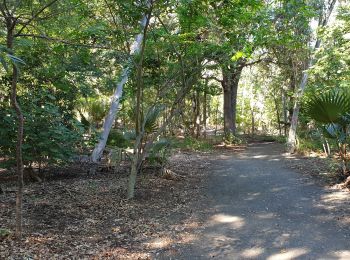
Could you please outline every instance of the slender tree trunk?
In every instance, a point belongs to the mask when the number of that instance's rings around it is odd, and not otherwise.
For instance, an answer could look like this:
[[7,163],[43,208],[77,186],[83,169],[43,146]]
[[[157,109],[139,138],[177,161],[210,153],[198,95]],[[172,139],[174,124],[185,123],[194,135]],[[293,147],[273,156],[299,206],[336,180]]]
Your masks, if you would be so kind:
[[200,122],[201,122],[200,113],[200,93],[198,89],[195,94],[196,100],[195,102],[196,106],[195,117],[196,133],[196,138],[199,138],[200,136],[200,125],[201,127]]
[[277,119],[279,132],[279,136],[282,136],[282,130],[281,123],[280,114],[280,110],[276,96],[274,94],[273,100],[274,98],[275,107],[276,111],[276,115]]
[[208,80],[205,81],[205,86],[203,98],[203,122],[204,134],[204,138],[206,138],[207,124],[207,96]]
[[215,110],[215,136],[217,136],[218,124],[218,119],[219,121],[218,117],[219,107],[219,103],[217,103]]
[[141,33],[136,36],[135,40],[131,46],[130,57],[125,68],[124,68],[120,78],[117,84],[116,90],[111,98],[111,102],[110,109],[104,121],[103,126],[103,130],[100,139],[93,152],[90,159],[94,162],[98,162],[101,157],[106,145],[110,131],[115,120],[117,112],[119,108],[120,101],[123,93],[123,88],[126,82],[128,81],[130,72],[132,70],[133,64],[132,66],[133,61],[132,60],[134,56],[140,53],[145,31],[145,30],[148,25],[151,16],[149,12],[143,16],[143,17],[140,23],[141,25]]
[[[128,199],[132,199],[135,194],[135,189],[136,179],[137,175],[141,168],[143,160],[144,160],[156,137],[157,137],[166,130],[166,128],[171,122],[174,116],[180,112],[179,106],[183,101],[186,95],[190,91],[190,87],[193,85],[191,80],[188,79],[187,82],[183,81],[184,83],[183,89],[179,93],[172,106],[166,119],[156,132],[150,135],[147,142],[142,149],[142,153],[138,153],[134,154],[132,161],[131,170],[129,177],[127,196]],[[145,133],[144,124],[142,124],[141,131],[137,137],[135,142],[134,149],[135,150],[142,145],[142,140]]]
[[136,118],[135,127],[137,139],[135,142],[134,148],[133,161],[132,159],[131,169],[129,177],[127,194],[127,198],[130,199],[134,197],[134,193],[137,175],[140,169],[141,163],[139,160],[140,155],[142,151],[142,142],[144,135],[144,129],[141,128],[142,123],[142,119],[141,115],[142,113],[141,109],[142,95],[142,89],[143,81],[142,77],[143,71],[143,66],[144,54],[146,43],[146,38],[147,30],[151,16],[151,9],[146,21],[143,32],[142,31],[143,37],[141,44],[140,59],[138,68],[136,82],[137,80],[137,87],[136,110]]
[[[308,78],[308,74],[307,70],[314,64],[314,58],[309,58],[308,65],[306,69],[303,73],[301,82],[295,98],[295,100],[291,122],[291,126],[290,126],[287,144],[287,148],[288,152],[293,153],[296,151],[297,137],[296,133],[300,106],[301,97],[303,96],[307,84]],[[325,12],[322,12],[319,21],[318,28],[323,28],[327,25],[337,0],[331,0],[327,3],[329,4],[326,8]],[[313,52],[315,52],[320,46],[321,42],[319,38],[317,38]]]
[[287,112],[286,99],[284,91],[283,90],[282,96],[283,116],[284,133],[285,138],[287,135]]
[[[11,104],[16,113],[18,126],[17,133],[16,156],[17,173],[18,179],[17,183],[18,187],[16,199],[16,230],[15,235],[19,240],[22,236],[22,222],[23,217],[22,215],[23,193],[23,175],[24,169],[22,151],[23,140],[24,124],[24,117],[20,106],[17,100],[17,88],[18,70],[15,64],[12,67],[11,92],[10,98],[11,100]],[[13,42],[14,38],[13,33],[14,24],[10,18],[8,18],[7,23],[7,48],[13,50]]]
[[254,111],[254,107],[252,107],[251,110],[251,119],[252,117],[251,122],[251,133],[252,137],[254,136],[255,132],[255,124]]

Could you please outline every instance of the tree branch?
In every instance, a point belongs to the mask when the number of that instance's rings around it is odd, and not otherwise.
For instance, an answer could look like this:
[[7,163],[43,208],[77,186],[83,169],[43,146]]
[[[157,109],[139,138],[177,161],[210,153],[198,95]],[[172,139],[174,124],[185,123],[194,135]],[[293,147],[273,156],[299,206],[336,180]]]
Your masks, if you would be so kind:
[[27,21],[24,24],[14,36],[16,37],[16,36],[20,35],[25,28],[34,20],[44,11],[58,1],[59,0],[53,0],[47,4],[40,9]]
[[221,80],[215,77],[216,76],[212,76],[206,77],[202,76],[201,78],[203,79],[210,80],[214,80],[221,83],[224,81],[222,80]]
[[113,48],[107,46],[95,45],[90,44],[76,43],[61,39],[55,38],[50,37],[45,35],[27,34],[16,34],[15,37],[26,37],[42,39],[58,43],[62,43],[62,44],[74,46],[79,47],[93,48],[98,49],[102,49],[113,50]]

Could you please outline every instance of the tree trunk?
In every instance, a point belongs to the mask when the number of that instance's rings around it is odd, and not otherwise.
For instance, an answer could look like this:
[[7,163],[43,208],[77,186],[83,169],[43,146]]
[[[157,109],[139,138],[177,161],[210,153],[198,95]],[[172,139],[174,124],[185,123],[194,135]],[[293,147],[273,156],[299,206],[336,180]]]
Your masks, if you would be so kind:
[[241,73],[243,69],[243,65],[242,67],[241,65],[234,69],[234,70],[231,75],[230,86],[231,90],[232,110],[232,134],[235,135],[236,135],[236,128],[237,106],[237,99],[238,87],[241,74]]
[[276,96],[274,94],[273,100],[274,98],[275,107],[276,111],[276,115],[277,119],[279,132],[279,136],[282,136],[282,130],[281,123],[280,114],[280,110]]
[[286,99],[284,91],[283,90],[282,96],[283,116],[284,133],[285,138],[287,135],[287,112]]
[[234,130],[233,122],[232,117],[233,119],[232,112],[232,100],[231,89],[227,86],[223,86],[224,102],[223,106],[224,106],[223,110],[224,116],[224,132],[226,137],[228,137]]
[[93,152],[90,159],[94,162],[98,162],[101,157],[106,145],[110,131],[115,120],[117,112],[119,108],[120,100],[122,96],[123,92],[123,88],[125,84],[128,80],[130,72],[132,68],[132,62],[133,56],[137,55],[141,51],[141,47],[146,29],[149,23],[150,17],[151,17],[150,13],[146,13],[143,17],[140,23],[142,32],[136,36],[135,40],[131,46],[130,57],[125,68],[124,68],[120,79],[117,84],[117,87],[111,99],[110,109],[104,121],[102,135],[101,133],[100,139]]
[[[296,133],[298,118],[300,107],[300,101],[304,91],[305,90],[308,78],[308,73],[305,71],[303,74],[302,80],[296,97],[295,98],[295,102],[293,110],[292,118],[290,124],[291,124],[289,130],[287,145],[287,149],[289,153],[294,153],[296,149],[297,139]],[[311,65],[310,63],[309,68]]]
[[[23,217],[22,215],[23,193],[23,175],[24,169],[22,153],[23,138],[24,126],[24,119],[22,111],[20,106],[17,100],[17,88],[18,70],[15,63],[12,67],[11,92],[10,98],[11,100],[11,104],[16,113],[17,117],[18,128],[17,133],[16,156],[16,164],[18,180],[17,182],[18,188],[16,199],[16,230],[15,234],[18,239],[20,239],[22,235],[22,222]],[[13,31],[14,25],[10,18],[7,21],[7,48],[11,50],[13,49],[13,39],[14,41]]]
[[254,107],[252,107],[251,110],[251,136],[254,137],[255,133],[255,124],[254,111]]
[[207,92],[208,84],[208,80],[205,81],[205,86],[203,100],[203,118],[204,138],[206,138],[207,124]]
[[142,119],[141,115],[142,113],[141,109],[142,95],[142,89],[143,81],[142,77],[143,71],[143,64],[144,54],[146,43],[146,36],[147,30],[151,16],[151,14],[149,14],[143,29],[140,56],[140,60],[138,68],[136,82],[137,80],[137,87],[136,110],[136,118],[135,127],[137,139],[134,146],[134,153],[129,177],[127,194],[127,198],[130,199],[134,197],[134,192],[136,181],[138,171],[139,173],[141,163],[139,160],[140,155],[142,151],[142,142],[144,135],[144,129],[142,129]]
[[[314,58],[309,58],[308,65],[306,69],[303,73],[301,82],[296,94],[291,122],[291,126],[290,126],[287,144],[287,151],[290,153],[294,153],[296,149],[297,139],[296,132],[297,128],[298,118],[300,107],[300,102],[306,87],[308,79],[308,74],[307,70],[314,64]],[[336,0],[330,0],[328,8],[327,6],[326,12],[322,12],[319,21],[317,29],[323,28],[327,25],[332,12],[336,3]],[[317,37],[313,52],[315,52],[320,46],[321,41]]]
[[201,122],[200,113],[200,93],[198,89],[195,94],[195,105],[196,103],[195,112],[195,118],[196,134],[196,135],[197,140],[200,136],[200,120]]

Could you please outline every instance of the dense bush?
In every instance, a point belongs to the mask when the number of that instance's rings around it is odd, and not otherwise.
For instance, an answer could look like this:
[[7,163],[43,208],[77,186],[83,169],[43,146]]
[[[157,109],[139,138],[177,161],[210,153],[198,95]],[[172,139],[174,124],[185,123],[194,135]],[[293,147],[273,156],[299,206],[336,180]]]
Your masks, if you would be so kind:
[[[55,98],[47,93],[43,92],[37,96],[33,96],[33,92],[30,96],[22,97],[20,101],[23,105],[24,123],[24,133],[23,156],[24,164],[28,166],[34,163],[42,164],[53,163],[63,163],[68,159],[79,149],[83,147],[83,129],[80,123],[72,117],[62,115],[59,108],[55,103]],[[11,107],[3,104],[0,110],[0,121],[4,123],[4,127],[0,127],[0,151],[7,160],[4,166],[11,167],[14,163],[16,148],[16,136],[17,128],[16,115]]]

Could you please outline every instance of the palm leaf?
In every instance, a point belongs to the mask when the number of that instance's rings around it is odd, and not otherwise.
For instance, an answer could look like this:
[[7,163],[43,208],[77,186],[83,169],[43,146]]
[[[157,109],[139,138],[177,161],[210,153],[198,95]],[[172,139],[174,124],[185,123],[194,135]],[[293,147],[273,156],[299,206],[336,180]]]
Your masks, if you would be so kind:
[[156,106],[152,106],[148,111],[144,120],[144,125],[143,127],[145,132],[148,133],[154,132],[158,129],[157,120],[158,119],[160,114],[165,108],[165,106],[163,105],[154,105]]
[[330,91],[313,97],[307,102],[306,107],[306,112],[311,118],[320,123],[326,124],[337,123],[341,123],[343,116],[350,112],[350,95],[349,91],[341,90],[336,90],[334,91]]

